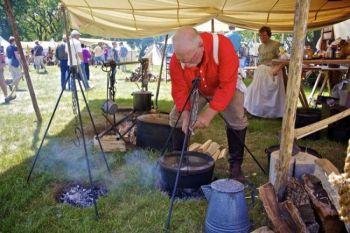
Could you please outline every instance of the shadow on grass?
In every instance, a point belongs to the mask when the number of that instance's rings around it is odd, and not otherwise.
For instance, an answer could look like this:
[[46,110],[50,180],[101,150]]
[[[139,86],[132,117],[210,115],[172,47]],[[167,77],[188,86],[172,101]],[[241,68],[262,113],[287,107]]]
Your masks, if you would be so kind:
[[[158,220],[166,217],[166,211],[162,211],[168,202],[168,197],[154,187],[154,178],[159,175],[154,166],[160,152],[138,150],[133,152],[123,153],[113,153],[105,154],[112,173],[108,173],[101,151],[93,147],[92,139],[94,132],[86,107],[81,105],[85,108],[81,111],[87,144],[87,150],[93,182],[104,182],[110,191],[109,195],[98,201],[102,221],[96,223],[93,209],[89,208],[85,209],[77,208],[57,203],[57,187],[71,183],[88,183],[88,170],[83,145],[82,138],[77,142],[74,129],[77,125],[75,118],[69,121],[61,131],[53,135],[49,134],[45,139],[43,146],[40,152],[29,183],[25,182],[34,159],[35,154],[21,163],[8,169],[0,175],[0,231],[5,232],[87,232],[83,230],[88,226],[92,232],[102,232],[108,229],[114,229],[118,232],[142,232],[142,229],[149,228],[153,232],[160,232],[164,222]],[[22,151],[13,155],[19,157],[21,153],[31,153],[30,149],[36,153],[42,139],[43,132],[47,127],[47,121],[42,124],[38,124],[32,136],[32,142],[27,151]],[[105,100],[88,101],[98,132],[104,130],[104,119],[101,114],[100,108]],[[146,226],[144,222],[136,219],[144,219],[144,213],[153,215],[147,221],[151,226]],[[123,221],[135,222],[135,226],[128,231],[128,227],[123,225]],[[78,227],[72,223],[77,219],[85,221],[85,226]],[[117,100],[119,105],[129,105],[132,100]],[[61,116],[55,116],[50,127],[54,127],[55,123]],[[129,217],[130,211],[135,211],[135,219]],[[162,102],[161,105],[168,106],[171,102]],[[130,208],[124,205],[129,202]],[[154,213],[153,207],[159,210]],[[118,215],[120,220],[114,221]],[[168,111],[166,106],[163,111]],[[119,208],[124,210],[118,211]]]

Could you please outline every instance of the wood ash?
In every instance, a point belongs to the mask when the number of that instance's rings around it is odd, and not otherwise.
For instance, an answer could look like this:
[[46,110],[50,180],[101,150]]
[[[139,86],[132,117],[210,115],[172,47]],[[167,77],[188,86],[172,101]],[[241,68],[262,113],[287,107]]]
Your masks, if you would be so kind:
[[108,191],[105,187],[95,185],[91,187],[86,187],[82,185],[75,185],[65,189],[59,197],[59,201],[63,203],[67,203],[74,206],[79,207],[89,207],[93,205],[93,201],[98,199],[99,197],[107,195]]

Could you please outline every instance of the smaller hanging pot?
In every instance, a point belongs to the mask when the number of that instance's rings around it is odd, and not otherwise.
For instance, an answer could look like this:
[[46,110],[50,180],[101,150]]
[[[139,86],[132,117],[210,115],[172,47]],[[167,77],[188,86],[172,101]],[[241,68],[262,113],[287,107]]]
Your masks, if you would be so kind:
[[142,111],[142,112],[146,111],[150,111],[152,107],[152,102],[151,98],[153,95],[151,92],[147,91],[136,91],[132,93],[133,99],[133,107],[134,111]]

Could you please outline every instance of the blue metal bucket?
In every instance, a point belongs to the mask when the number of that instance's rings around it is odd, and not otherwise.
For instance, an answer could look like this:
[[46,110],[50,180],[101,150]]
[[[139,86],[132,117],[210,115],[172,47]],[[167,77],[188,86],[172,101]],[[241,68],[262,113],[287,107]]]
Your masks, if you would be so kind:
[[208,205],[206,217],[205,222],[205,233],[248,233],[250,229],[250,223],[244,193],[244,185],[236,180],[228,179],[221,179],[214,182],[209,185],[205,185],[201,186],[202,189],[209,203]]

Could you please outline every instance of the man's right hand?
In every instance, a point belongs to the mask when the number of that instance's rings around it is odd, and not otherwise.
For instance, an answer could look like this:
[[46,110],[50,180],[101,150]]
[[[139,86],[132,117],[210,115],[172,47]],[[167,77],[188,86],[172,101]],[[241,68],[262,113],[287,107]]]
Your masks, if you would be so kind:
[[184,110],[182,114],[182,130],[186,135],[187,131],[190,118],[190,112],[188,110]]

